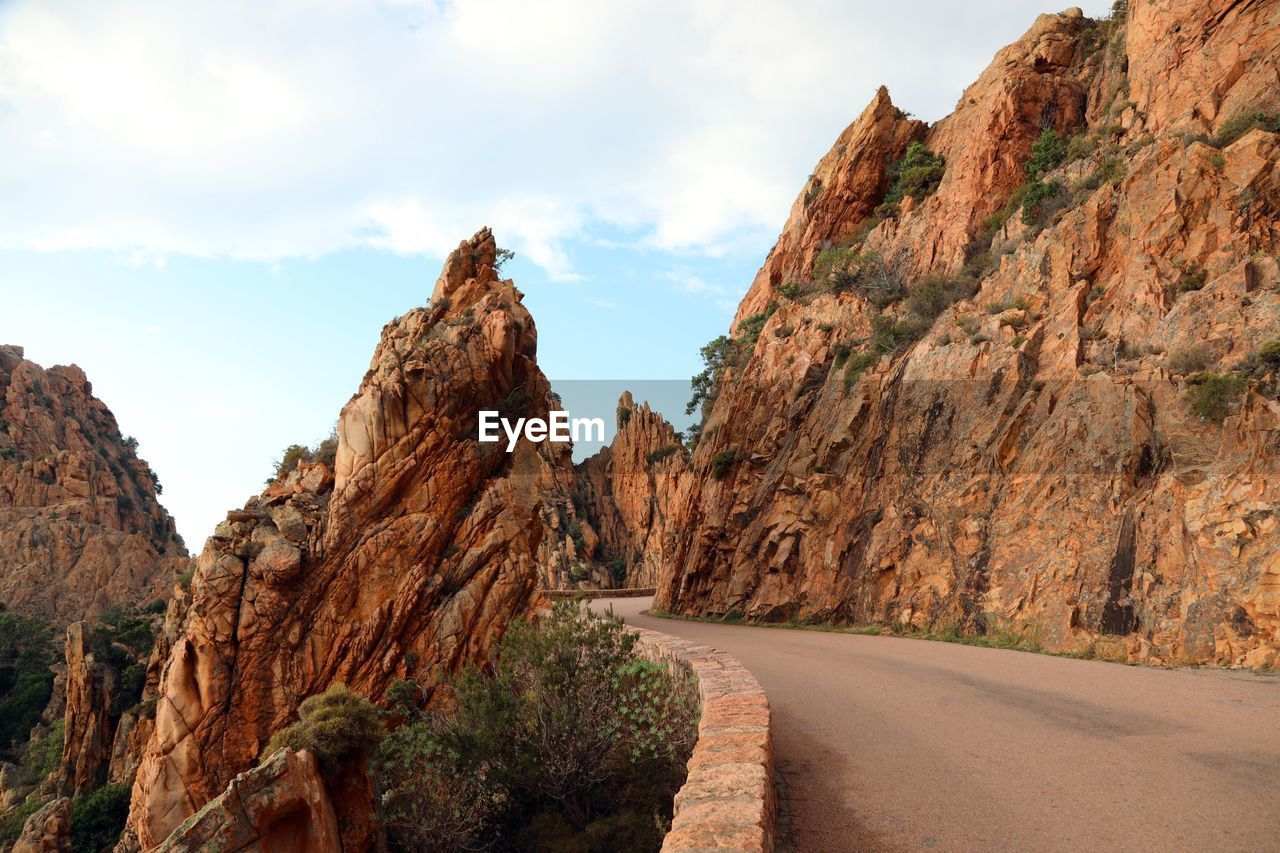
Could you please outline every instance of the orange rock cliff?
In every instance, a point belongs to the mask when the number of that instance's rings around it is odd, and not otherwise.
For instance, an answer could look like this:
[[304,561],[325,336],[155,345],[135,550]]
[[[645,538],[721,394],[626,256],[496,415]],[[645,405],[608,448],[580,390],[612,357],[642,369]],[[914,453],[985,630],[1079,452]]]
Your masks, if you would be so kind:
[[[335,467],[305,462],[221,522],[196,561],[190,603],[162,664],[153,733],[146,742],[133,792],[130,826],[124,846],[154,847],[257,762],[273,733],[294,720],[299,701],[338,682],[380,701],[392,681],[414,675],[432,681],[486,655],[513,619],[532,612],[537,588],[554,585],[577,559],[569,529],[573,523],[573,472],[568,445],[522,441],[509,455],[503,445],[476,442],[478,409],[546,418],[551,398],[549,384],[536,365],[536,330],[518,290],[497,275],[495,240],[486,228],[450,254],[427,307],[413,310],[387,324],[359,390],[341,411]],[[344,845],[355,850],[367,840],[358,815],[344,813],[345,797],[334,797]],[[200,825],[200,832],[229,832]]]
[[0,600],[11,610],[62,625],[98,615],[114,607],[132,607],[167,595],[176,573],[185,570],[188,555],[170,517],[157,500],[158,482],[147,463],[137,457],[133,440],[122,436],[112,413],[94,394],[85,373],[75,365],[44,368],[25,359],[22,347],[0,345]]
[[[1134,1],[1111,21],[1091,21],[1074,9],[1041,17],[962,94],[954,113],[930,127],[908,118],[882,89],[814,169],[721,345],[696,449],[654,465],[633,448],[653,446],[649,413],[620,431],[612,449],[587,464],[586,515],[601,522],[602,538],[657,569],[657,606],[679,613],[900,625],[912,630],[1019,633],[1047,648],[1154,662],[1196,661],[1229,666],[1274,667],[1280,654],[1280,475],[1275,384],[1280,339],[1280,136],[1279,20],[1274,3]],[[916,141],[908,160],[922,171],[893,170]]]

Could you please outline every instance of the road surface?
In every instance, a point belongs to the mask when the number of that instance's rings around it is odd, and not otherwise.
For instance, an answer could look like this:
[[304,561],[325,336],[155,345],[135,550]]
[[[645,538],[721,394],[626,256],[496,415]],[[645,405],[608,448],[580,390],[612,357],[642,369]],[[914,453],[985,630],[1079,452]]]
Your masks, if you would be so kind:
[[593,601],[596,610],[610,606],[629,623],[715,646],[734,655],[753,672],[770,697],[789,842],[801,853],[865,850],[1099,851],[1280,850],[1280,677],[1207,670],[1163,670],[910,639],[687,622],[642,616],[651,598]]

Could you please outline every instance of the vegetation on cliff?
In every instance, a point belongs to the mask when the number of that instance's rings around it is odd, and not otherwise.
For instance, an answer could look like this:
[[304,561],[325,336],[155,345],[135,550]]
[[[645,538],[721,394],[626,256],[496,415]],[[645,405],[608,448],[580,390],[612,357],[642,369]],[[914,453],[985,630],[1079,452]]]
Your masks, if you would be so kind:
[[636,653],[636,638],[618,619],[581,612],[576,601],[561,601],[539,622],[517,622],[503,640],[491,667],[467,670],[451,683],[457,706],[452,712],[424,711],[416,684],[403,681],[391,691],[406,721],[382,743],[379,762],[384,820],[397,850],[534,849],[621,851],[658,850],[696,733],[698,710],[696,685],[687,669],[647,661]]
[[51,626],[41,620],[0,611],[0,758],[11,761],[17,758],[17,750],[27,739],[50,698],[54,677],[51,669],[55,656]]

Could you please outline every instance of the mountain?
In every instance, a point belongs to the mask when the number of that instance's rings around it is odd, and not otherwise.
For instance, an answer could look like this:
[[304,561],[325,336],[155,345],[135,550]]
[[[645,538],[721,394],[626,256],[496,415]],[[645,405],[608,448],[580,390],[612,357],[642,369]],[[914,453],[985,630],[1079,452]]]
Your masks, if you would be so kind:
[[[154,847],[256,763],[273,734],[294,720],[300,700],[340,683],[379,702],[397,679],[417,678],[428,692],[439,679],[485,657],[513,619],[533,613],[539,588],[557,584],[579,560],[574,551],[573,471],[570,445],[521,441],[514,451],[475,441],[479,409],[546,418],[553,395],[536,362],[537,330],[513,283],[498,276],[498,248],[485,228],[449,255],[428,306],[414,309],[386,325],[359,390],[340,412],[334,465],[304,461],[218,525],[196,561],[190,603],[175,638],[165,641],[154,724],[134,785],[127,846]],[[331,791],[345,849],[363,849],[369,842],[369,796],[353,775],[348,789]]]
[[1276,371],[1280,366],[1280,100],[1275,53],[1280,27],[1273,2],[1134,0],[1106,20],[1089,20],[1078,9],[1042,16],[965,90],[952,114],[931,126],[908,116],[882,88],[815,167],[726,335],[703,350],[708,370],[695,381],[704,414],[691,458],[678,451],[657,464],[632,450],[638,437],[623,428],[609,453],[581,468],[608,468],[615,489],[587,488],[584,514],[626,526],[606,537],[658,570],[657,607],[683,614],[891,625],[905,631],[1019,635],[1045,648],[1155,663],[1190,661],[1228,666],[1273,667],[1280,658],[1280,478]]
[[44,368],[24,358],[22,347],[0,345],[0,600],[9,611],[63,625],[119,607],[130,608],[167,595],[177,575],[186,569],[188,554],[170,516],[158,502],[160,483],[147,463],[136,455],[136,441],[122,435],[111,411],[94,394],[85,373],[75,365]]

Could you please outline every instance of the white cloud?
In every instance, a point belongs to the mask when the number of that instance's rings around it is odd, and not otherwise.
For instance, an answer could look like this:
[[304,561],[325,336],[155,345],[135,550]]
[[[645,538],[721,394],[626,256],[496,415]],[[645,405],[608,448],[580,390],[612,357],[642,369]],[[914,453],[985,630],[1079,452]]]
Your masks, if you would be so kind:
[[675,284],[677,290],[687,295],[722,295],[734,292],[734,289],[721,284],[710,283],[685,266],[678,266],[661,273],[662,278]]
[[6,203],[0,211],[0,247],[136,250],[149,257],[218,255],[273,260],[364,244],[404,253],[440,254],[486,222],[509,245],[561,281],[578,279],[566,244],[602,222],[638,232],[649,249],[716,255],[740,247],[743,234],[775,233],[812,164],[884,81],[900,105],[926,118],[940,118],[999,46],[1030,26],[1041,0],[1001,0],[984,4],[729,0],[620,0],[605,4],[580,0],[348,0],[186,3],[17,0],[0,7],[0,165]]

